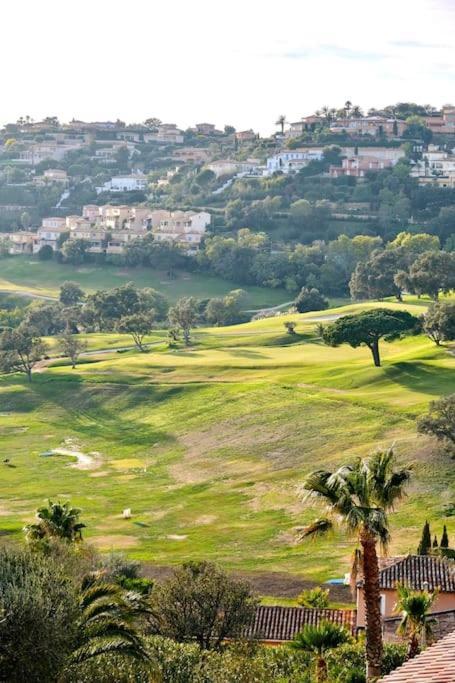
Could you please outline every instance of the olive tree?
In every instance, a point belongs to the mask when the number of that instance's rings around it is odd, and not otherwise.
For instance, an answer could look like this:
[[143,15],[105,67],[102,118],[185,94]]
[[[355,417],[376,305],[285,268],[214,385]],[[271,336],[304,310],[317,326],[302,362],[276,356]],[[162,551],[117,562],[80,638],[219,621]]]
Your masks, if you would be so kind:
[[146,313],[137,313],[121,318],[117,324],[117,328],[119,332],[130,334],[138,350],[142,352],[146,350],[144,343],[144,338],[151,333],[153,327],[154,317],[154,311],[151,310]]
[[175,305],[169,309],[168,318],[170,326],[175,327],[182,330],[184,338],[185,345],[189,345],[190,341],[190,332],[192,327],[197,323],[199,316],[197,302],[194,297],[185,297],[178,300]]
[[226,638],[234,638],[240,636],[243,630],[251,621],[258,603],[246,582],[234,579],[214,564],[205,561],[187,563],[176,569],[170,578],[153,589],[150,601],[150,622],[153,633],[169,637],[179,642],[196,641],[202,649],[218,648]]
[[455,393],[430,403],[429,412],[425,415],[420,417],[418,421],[418,432],[433,435],[439,440],[447,444],[451,449],[455,449]]
[[423,318],[423,329],[427,336],[434,341],[439,346],[443,341],[451,341],[455,340],[455,302],[434,302],[428,309]]
[[11,330],[5,330],[0,336],[0,369],[5,372],[22,372],[26,374],[29,381],[32,382],[32,371],[37,362],[42,359],[46,352],[46,344],[38,337],[34,328],[22,323],[18,328]]
[[87,343],[71,333],[65,333],[59,337],[58,343],[59,349],[63,355],[69,358],[73,369],[75,369],[79,356],[87,349]]

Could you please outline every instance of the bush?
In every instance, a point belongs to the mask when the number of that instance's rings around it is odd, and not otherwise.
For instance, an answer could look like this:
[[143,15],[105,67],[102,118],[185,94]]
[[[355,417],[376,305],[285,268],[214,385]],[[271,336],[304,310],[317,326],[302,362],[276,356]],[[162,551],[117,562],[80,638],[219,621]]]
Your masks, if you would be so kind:
[[0,680],[12,683],[21,683],[28,680],[38,683],[56,680],[74,643],[78,606],[75,587],[64,571],[61,563],[25,550],[13,550],[5,548],[0,551],[0,607],[2,611],[0,622]]
[[39,260],[43,261],[47,261],[52,259],[53,257],[53,250],[51,246],[49,245],[43,245],[40,249],[38,253],[38,256]]
[[295,307],[299,313],[303,313],[311,311],[317,311],[327,309],[330,302],[315,288],[311,288],[303,287],[295,301]]
[[124,553],[118,552],[112,552],[102,559],[102,566],[108,577],[116,581],[120,578],[133,579],[137,579],[139,574],[140,564],[139,562],[128,558]]
[[298,596],[297,600],[298,604],[306,607],[313,608],[326,609],[329,605],[329,590],[327,589],[325,590],[320,587],[316,587],[316,588],[305,590]]

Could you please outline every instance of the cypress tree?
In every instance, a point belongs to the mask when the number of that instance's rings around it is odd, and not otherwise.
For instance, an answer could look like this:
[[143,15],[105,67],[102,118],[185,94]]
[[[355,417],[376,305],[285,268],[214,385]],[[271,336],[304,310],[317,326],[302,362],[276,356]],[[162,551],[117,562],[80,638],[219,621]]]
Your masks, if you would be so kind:
[[427,520],[423,526],[422,535],[417,551],[417,555],[428,555],[431,548],[431,539],[430,526]]
[[436,534],[434,537],[433,544],[433,548],[438,548],[438,542]]
[[440,546],[442,548],[449,548],[449,540],[446,525],[443,526],[443,531],[441,539]]

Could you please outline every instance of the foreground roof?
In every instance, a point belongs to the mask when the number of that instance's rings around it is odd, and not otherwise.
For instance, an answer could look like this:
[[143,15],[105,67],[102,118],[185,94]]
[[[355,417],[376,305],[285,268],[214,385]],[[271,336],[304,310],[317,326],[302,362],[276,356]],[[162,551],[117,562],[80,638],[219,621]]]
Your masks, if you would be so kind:
[[322,621],[329,621],[345,627],[349,632],[354,633],[356,622],[356,610],[330,609],[313,609],[300,607],[258,606],[253,621],[245,633],[245,637],[268,641],[290,641],[307,624],[317,625]]
[[397,583],[403,584],[415,590],[433,590],[437,588],[444,592],[455,592],[455,564],[453,561],[434,556],[410,555],[384,568],[380,572],[380,587],[383,589],[394,589]]
[[443,638],[416,657],[406,662],[401,666],[386,676],[379,680],[384,683],[455,683],[455,631]]

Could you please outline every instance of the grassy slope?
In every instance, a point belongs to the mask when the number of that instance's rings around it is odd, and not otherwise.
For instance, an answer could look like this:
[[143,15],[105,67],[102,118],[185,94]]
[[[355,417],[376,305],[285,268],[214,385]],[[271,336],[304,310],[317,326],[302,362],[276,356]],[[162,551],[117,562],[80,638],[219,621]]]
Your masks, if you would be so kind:
[[[118,286],[130,281],[141,287],[153,287],[162,292],[172,301],[182,296],[194,296],[200,298],[223,295],[232,289],[239,288],[235,284],[216,277],[199,273],[180,273],[176,279],[170,281],[164,273],[144,268],[130,268],[111,266],[97,266],[93,265],[75,266],[53,262],[41,262],[33,257],[16,257],[0,260],[0,290],[30,292],[47,296],[55,296],[62,282],[69,280],[77,282],[87,291]],[[245,303],[247,307],[260,307],[277,305],[289,300],[291,296],[283,290],[275,290],[258,287],[246,287],[247,296]]]
[[[330,467],[381,445],[395,444],[401,457],[416,464],[412,494],[393,516],[393,552],[414,550],[425,518],[429,518],[436,533],[446,521],[451,536],[455,536],[455,517],[443,519],[444,505],[455,501],[453,462],[434,451],[431,441],[415,435],[415,417],[425,410],[430,400],[455,390],[455,361],[445,348],[438,349],[423,336],[383,345],[383,368],[374,369],[368,349],[327,348],[314,335],[314,314],[290,316],[299,322],[297,338],[284,334],[283,318],[268,319],[234,327],[196,331],[194,348],[170,350],[161,342],[150,354],[114,353],[85,362],[75,371],[58,364],[37,376],[30,387],[18,376],[0,380],[0,451],[12,458],[13,467],[4,466],[0,483],[0,528],[18,535],[23,524],[32,518],[33,510],[48,497],[69,497],[83,508],[89,536],[102,549],[123,548],[135,556],[161,565],[204,556],[243,570],[281,570],[317,579],[339,576],[348,566],[352,545],[343,537],[297,545],[295,528],[318,514],[299,500],[297,487],[306,472],[319,466]],[[60,445],[67,436],[76,440],[84,452],[99,451],[104,459],[99,470],[83,471],[70,467],[67,456],[42,457],[42,452]],[[119,336],[96,335],[95,348],[128,342]],[[423,302],[409,301],[405,307],[418,314]],[[131,506],[134,518],[123,521],[120,511]],[[365,305],[347,306],[342,312],[361,310]]]

